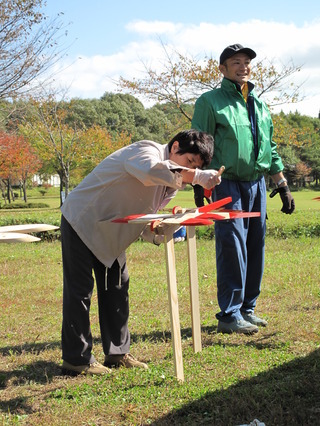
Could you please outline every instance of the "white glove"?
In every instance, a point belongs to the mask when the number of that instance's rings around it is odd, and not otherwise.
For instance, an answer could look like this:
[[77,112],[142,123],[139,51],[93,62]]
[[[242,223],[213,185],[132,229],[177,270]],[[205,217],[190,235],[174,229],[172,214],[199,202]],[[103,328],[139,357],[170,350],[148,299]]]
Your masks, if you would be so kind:
[[195,169],[195,173],[194,178],[192,183],[193,185],[198,184],[204,188],[207,189],[211,189],[215,186],[220,184],[221,182],[221,175],[220,171],[212,170],[207,170]]

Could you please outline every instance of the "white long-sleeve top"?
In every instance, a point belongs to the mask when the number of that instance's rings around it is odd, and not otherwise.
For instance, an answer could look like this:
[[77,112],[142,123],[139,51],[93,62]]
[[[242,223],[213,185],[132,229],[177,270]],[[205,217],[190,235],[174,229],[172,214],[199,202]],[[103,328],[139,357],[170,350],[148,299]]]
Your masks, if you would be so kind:
[[117,258],[121,266],[125,261],[125,251],[131,243],[137,239],[146,226],[142,224],[126,224],[112,223],[113,219],[133,214],[154,213],[165,206],[176,194],[177,190],[183,188],[182,177],[179,171],[184,168],[169,160],[169,151],[167,145],[162,145],[152,141],[144,140],[120,149],[104,159],[67,197],[61,208],[61,212],[82,240],[93,253],[105,266],[110,267]]

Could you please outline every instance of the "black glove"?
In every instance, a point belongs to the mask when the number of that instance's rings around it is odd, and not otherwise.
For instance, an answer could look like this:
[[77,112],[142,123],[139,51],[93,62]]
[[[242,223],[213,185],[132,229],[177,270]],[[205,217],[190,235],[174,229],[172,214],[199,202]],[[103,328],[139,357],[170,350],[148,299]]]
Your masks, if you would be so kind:
[[193,184],[194,194],[194,198],[195,204],[197,207],[201,207],[204,206],[204,200],[206,200],[208,204],[209,203],[212,202],[208,198],[204,196],[204,189],[201,185],[195,184],[194,186]]
[[286,186],[274,189],[270,195],[270,198],[272,198],[278,193],[279,193],[283,204],[283,206],[281,210],[282,212],[288,214],[292,214],[295,209],[295,203],[290,191],[289,187],[286,185]]

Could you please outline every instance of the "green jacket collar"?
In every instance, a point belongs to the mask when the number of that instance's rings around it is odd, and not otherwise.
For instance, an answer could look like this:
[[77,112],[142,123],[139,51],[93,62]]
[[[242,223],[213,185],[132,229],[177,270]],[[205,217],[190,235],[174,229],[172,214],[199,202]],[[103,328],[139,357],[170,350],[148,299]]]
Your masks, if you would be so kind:
[[[221,88],[222,88],[229,91],[233,90],[234,92],[235,88],[239,93],[243,93],[241,91],[241,87],[239,84],[239,83],[233,81],[225,77],[224,77],[221,84]],[[254,85],[252,82],[248,81],[248,84],[249,94],[252,92],[255,86]]]

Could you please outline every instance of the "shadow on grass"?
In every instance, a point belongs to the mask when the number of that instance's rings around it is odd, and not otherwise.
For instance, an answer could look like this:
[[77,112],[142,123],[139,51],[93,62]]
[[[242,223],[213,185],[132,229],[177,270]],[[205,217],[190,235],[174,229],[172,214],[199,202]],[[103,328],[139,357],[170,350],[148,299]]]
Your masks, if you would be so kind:
[[[195,401],[179,410],[173,412],[155,422],[154,426],[188,424],[234,425],[248,422],[256,417],[270,425],[320,425],[320,351],[318,350],[305,358],[301,358],[265,373],[260,374],[255,378],[238,383],[234,386],[207,394],[205,398]],[[43,385],[50,383],[54,377],[61,376],[61,366],[55,363],[44,361],[37,361],[10,371],[0,371],[0,390],[6,388],[9,381],[15,386],[24,385],[31,382]],[[252,346],[261,349],[278,347],[282,343],[272,341],[270,333],[258,339],[244,341],[240,343],[221,341],[217,341],[216,326],[202,327],[202,343],[203,347],[215,345],[232,346]],[[25,353],[32,354],[36,356],[49,349],[56,349],[61,347],[61,341],[26,343],[22,345],[0,347],[0,355],[5,356],[20,355]],[[132,344],[143,341],[155,343],[171,340],[171,331],[156,331],[151,333],[131,335]],[[28,413],[28,402],[18,397],[6,402],[0,402],[0,412],[17,412]],[[185,328],[181,330],[182,340],[192,340],[192,328]],[[94,345],[101,345],[101,338],[94,338]]]
[[152,423],[153,426],[179,425],[196,425],[233,426],[248,423],[257,418],[268,426],[315,426],[320,424],[320,350],[318,349],[309,355],[295,360],[250,379],[244,380],[226,389],[221,389],[214,392],[208,392],[205,397],[190,403],[177,410],[173,410],[172,412]]
[[61,376],[61,367],[57,363],[45,361],[38,361],[23,365],[18,369],[14,369],[10,371],[0,371],[0,390],[6,387],[8,381],[13,380],[12,385],[17,386],[24,385],[30,382],[40,384],[47,384],[51,381],[53,377],[57,376]]
[[[275,343],[267,340],[274,335],[268,334],[264,334],[263,339],[261,338],[246,342],[236,343],[222,343],[213,341],[216,335],[217,326],[201,326],[202,338],[202,345],[203,347],[222,344],[225,346],[236,346],[243,345],[256,347],[258,349],[271,348],[275,347]],[[20,355],[24,353],[29,353],[37,355],[46,350],[53,350],[61,347],[61,341],[53,341],[51,342],[47,342],[27,343],[20,345],[12,346],[8,346],[0,348],[0,355],[4,356],[8,356],[13,354]],[[137,343],[143,341],[154,343],[162,342],[171,340],[171,331],[167,330],[168,331],[155,331],[150,333],[142,334],[131,333],[131,343]],[[181,340],[190,340],[192,337],[192,328],[181,329]],[[101,345],[101,338],[97,337],[93,337],[93,345]],[[278,348],[279,344],[276,345]]]
[[[34,383],[45,384],[49,382],[56,376],[61,376],[61,366],[53,362],[37,361],[34,363],[27,364],[17,370],[5,371],[0,371],[0,389],[5,388],[8,381],[13,380],[15,381],[14,385],[18,385],[27,383],[31,381]],[[273,336],[269,334],[264,336],[263,339],[243,341],[239,343],[220,341],[216,341],[216,327],[202,327],[202,348],[210,346],[252,346],[258,349],[266,349],[264,348],[274,349],[283,344],[272,342],[269,338]],[[20,345],[12,346],[8,346],[0,348],[0,353],[3,357],[30,354],[36,356],[48,350],[54,350],[61,347],[61,341],[28,343]],[[154,343],[171,342],[171,331],[158,331],[146,334],[131,334],[131,343],[137,343],[143,341]],[[191,328],[186,328],[181,330],[181,335],[182,341],[186,340],[190,341],[191,346],[192,332]],[[101,338],[93,338],[93,346],[102,345]]]
[[[320,425],[320,348],[305,357],[301,357],[281,366],[259,374],[251,379],[247,379],[227,388],[209,392],[201,399],[193,401],[179,409],[173,411],[152,423],[153,426],[179,425],[196,425],[233,426],[247,423],[257,418],[268,426],[299,426]],[[0,371],[0,391],[6,387],[8,382],[17,387],[28,383],[47,384],[51,382],[53,377],[61,375],[60,366],[56,363],[44,361],[37,361],[10,371]],[[33,409],[28,397],[17,396],[6,401],[0,401],[0,412],[7,413],[26,414],[31,413]],[[35,354],[47,349],[60,346],[60,342],[46,342],[13,347],[1,348],[0,353],[5,356],[15,353],[29,352]],[[133,340],[163,341],[164,337],[162,332],[145,335],[133,335]],[[260,341],[250,341],[238,345],[258,346],[264,344]],[[189,339],[191,335],[191,329],[183,329],[182,334],[183,339]],[[206,333],[212,333],[216,330],[212,327],[203,329]],[[101,343],[100,339],[95,339],[95,344]],[[170,339],[169,331],[165,337]],[[216,346],[223,343],[215,342]]]
[[61,347],[61,342],[59,341],[57,342],[45,342],[31,343],[27,343],[20,345],[12,346],[8,346],[0,348],[0,355],[5,356],[12,355],[10,354],[15,354],[20,355],[24,353],[31,353],[36,355],[46,350],[53,349],[55,349]]
[[[257,418],[268,426],[315,426],[320,424],[320,348],[307,356],[302,357],[249,379],[244,380],[226,389],[220,389],[213,392],[208,392],[204,397],[185,405],[181,408],[173,411],[153,422],[151,426],[183,425],[191,426],[195,425],[232,426],[247,424]],[[50,382],[50,376],[60,375],[60,369],[55,363],[39,361],[31,364],[25,365],[23,369],[6,372],[0,371],[0,391],[5,385],[5,381],[10,379],[15,381],[14,385],[18,386],[30,382],[44,384]],[[0,412],[21,415],[33,414],[34,410],[30,401],[30,397],[18,396],[7,401],[0,401]]]
[[[7,382],[11,381],[11,386],[19,387],[31,383],[36,383],[41,385],[45,385],[51,382],[53,376],[61,376],[61,369],[55,362],[38,361],[33,363],[27,364],[17,370],[5,371],[0,371],[0,391],[7,386]],[[30,397],[18,396],[19,397],[12,398],[6,401],[0,401],[0,412],[20,415],[20,414],[24,415],[33,413],[35,411],[30,402]]]
[[[242,341],[239,343],[225,342],[217,342],[216,338],[217,336],[216,332],[218,328],[215,326],[201,326],[202,339],[202,347],[217,345],[230,346],[252,346],[258,349],[264,349],[268,348],[271,349],[278,348],[285,345],[285,343],[277,342],[271,340],[270,338],[274,337],[277,333],[269,334],[264,333],[263,337],[257,337],[253,340],[249,340],[246,342]],[[156,331],[151,333],[145,334],[131,334],[131,342],[136,343],[140,341],[147,341],[153,343],[163,342],[167,342],[171,341],[171,331]],[[192,328],[185,328],[181,330],[181,337],[182,341],[186,340],[190,340],[192,337]]]

